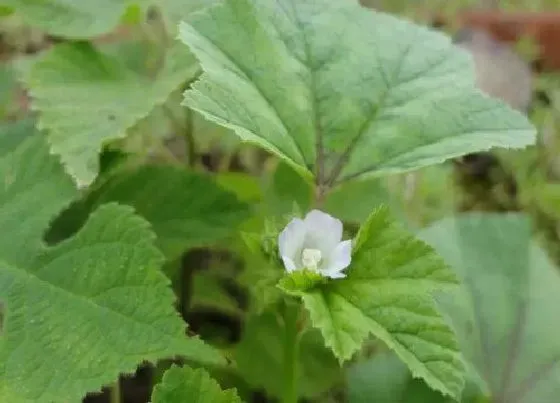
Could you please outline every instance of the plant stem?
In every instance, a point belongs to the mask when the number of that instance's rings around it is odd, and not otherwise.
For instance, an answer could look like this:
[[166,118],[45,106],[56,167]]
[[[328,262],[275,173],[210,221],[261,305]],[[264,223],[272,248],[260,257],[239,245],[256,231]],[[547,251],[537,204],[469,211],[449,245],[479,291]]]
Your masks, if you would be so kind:
[[120,383],[120,379],[118,379],[113,385],[110,392],[110,402],[113,403],[121,403],[121,394]]
[[196,155],[197,157],[196,143],[194,137],[194,114],[190,108],[185,108],[185,120],[186,118],[185,127],[185,134],[187,151],[188,163],[191,168],[194,168],[196,164]]
[[301,333],[299,324],[300,308],[298,304],[293,305],[287,305],[284,314],[285,333],[284,350],[284,383],[282,403],[297,403],[298,399],[298,375],[297,367],[299,352],[299,345]]
[[326,185],[316,184],[314,198],[314,207],[320,209],[322,208],[329,189]]

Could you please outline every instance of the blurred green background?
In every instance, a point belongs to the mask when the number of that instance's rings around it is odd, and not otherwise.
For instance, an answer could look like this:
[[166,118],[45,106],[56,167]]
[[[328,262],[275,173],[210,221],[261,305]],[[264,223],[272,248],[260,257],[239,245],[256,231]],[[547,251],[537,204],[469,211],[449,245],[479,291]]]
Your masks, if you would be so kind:
[[[472,53],[476,66],[477,82],[481,89],[527,114],[538,130],[538,143],[533,147],[519,151],[501,151],[473,155],[408,174],[350,184],[335,190],[326,203],[326,209],[347,222],[351,231],[365,219],[375,205],[386,202],[407,227],[415,230],[458,211],[521,211],[530,215],[534,233],[556,264],[560,264],[560,0],[512,0],[490,1],[460,0],[361,0],[363,5],[399,15],[446,32]],[[138,124],[126,139],[118,143],[119,150],[148,158],[187,162],[192,168],[212,172],[220,185],[234,192],[243,200],[260,203],[262,215],[247,223],[247,228],[260,226],[265,216],[282,216],[292,212],[295,204],[303,211],[310,205],[310,192],[305,183],[290,169],[256,148],[241,144],[233,134],[179,107],[180,93],[176,93],[168,103]],[[13,132],[14,136],[3,136],[1,141],[9,141],[28,132],[34,118],[26,92],[19,84],[14,66],[22,64],[61,39],[26,24],[24,16],[10,13],[0,5],[0,129]],[[192,328],[208,339],[229,339],[228,333],[239,333],[237,294],[216,286],[215,278],[228,279],[238,263],[237,245],[223,245],[227,252],[191,250],[180,263],[208,269],[194,275],[195,291],[189,313]],[[149,71],[157,61],[154,55],[154,42],[137,23],[140,16],[130,12],[124,17],[115,33],[96,40],[104,50],[125,55],[129,67],[139,71]],[[132,378],[123,380],[124,403],[145,402],[154,375],[150,369],[143,368]],[[410,380],[406,368],[389,356],[382,358],[381,365],[397,374],[407,386],[407,394],[417,396],[415,402],[434,402],[435,397],[421,385]],[[364,371],[369,375],[378,371],[379,362],[355,367],[351,372],[354,385],[359,383]],[[185,140],[196,143],[197,155],[185,155]],[[102,158],[103,166],[112,166],[114,154],[109,148]],[[109,401],[109,394],[87,397],[88,403]],[[250,401],[269,402],[262,393],[254,392]],[[337,393],[321,396],[318,401],[338,401]],[[358,394],[349,397],[353,403],[366,402]],[[233,377],[228,380],[239,388],[239,380]],[[310,385],[311,389],[321,389],[323,385]],[[367,386],[352,388],[367,392]],[[218,310],[222,316],[212,316]],[[185,129],[191,134],[183,137]],[[220,380],[227,383],[227,375]]]

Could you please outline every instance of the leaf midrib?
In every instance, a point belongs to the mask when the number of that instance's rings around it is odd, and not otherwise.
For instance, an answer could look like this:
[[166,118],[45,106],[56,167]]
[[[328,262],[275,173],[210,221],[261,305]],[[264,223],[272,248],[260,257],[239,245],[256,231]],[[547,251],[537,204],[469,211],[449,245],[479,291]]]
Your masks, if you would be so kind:
[[[290,134],[290,132],[286,126],[284,121],[280,116],[279,111],[265,94],[262,88],[250,78],[251,76],[248,72],[237,63],[232,56],[219,46],[212,40],[194,27],[193,25],[183,22],[183,24],[187,25],[191,28],[207,41],[238,69],[239,73],[243,74],[246,81],[254,87],[273,113],[282,126],[283,131],[282,137],[288,140],[292,146],[297,150],[300,158],[300,162],[303,162],[304,166],[309,169],[301,148],[299,145]],[[258,137],[262,138],[261,134],[253,133]],[[262,27],[261,21],[258,21],[258,25]],[[201,63],[203,71],[205,71],[204,65]],[[276,145],[274,145],[275,148],[282,150]],[[266,30],[262,30],[266,35]],[[271,40],[273,39],[267,36]]]
[[[401,348],[411,354],[421,366],[423,368],[435,378],[440,385],[440,391],[442,392],[445,390],[449,394],[449,389],[436,373],[424,364],[433,360],[422,361],[414,351],[409,349],[393,336],[395,334],[399,334],[404,332],[392,332],[387,329],[374,318],[366,314],[364,314],[362,309],[342,294],[338,292],[333,292],[360,312],[367,320],[372,322],[380,328],[385,330],[391,338],[393,343],[397,344]],[[416,335],[421,340],[435,345],[447,351],[455,354],[459,354],[459,350],[453,350],[445,346],[433,342]],[[460,370],[460,368],[453,365],[452,361],[440,360],[443,362],[447,363],[456,370]],[[370,327],[367,332],[378,337],[378,335]],[[453,333],[449,330],[451,335]]]

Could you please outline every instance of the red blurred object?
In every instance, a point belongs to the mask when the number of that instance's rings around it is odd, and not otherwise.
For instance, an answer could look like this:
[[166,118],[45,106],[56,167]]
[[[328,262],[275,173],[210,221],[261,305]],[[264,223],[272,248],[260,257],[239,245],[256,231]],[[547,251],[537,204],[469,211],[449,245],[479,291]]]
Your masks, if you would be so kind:
[[522,37],[526,35],[534,39],[539,48],[540,53],[539,58],[539,63],[544,71],[549,71],[560,70],[560,12],[516,12],[512,13],[504,12],[483,10],[485,11],[469,11],[460,13],[457,17],[460,25],[467,27],[476,28],[484,30],[490,34],[496,39],[506,42],[514,42]]

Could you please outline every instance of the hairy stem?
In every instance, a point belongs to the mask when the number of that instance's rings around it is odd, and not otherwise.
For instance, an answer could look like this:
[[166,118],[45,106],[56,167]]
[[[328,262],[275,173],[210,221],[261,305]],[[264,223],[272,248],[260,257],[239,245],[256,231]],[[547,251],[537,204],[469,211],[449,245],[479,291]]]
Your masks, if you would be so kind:
[[324,203],[329,189],[326,185],[316,184],[315,186],[314,203],[314,207],[321,209]]
[[284,314],[285,335],[284,346],[284,383],[282,403],[297,403],[298,399],[298,375],[297,366],[299,354],[299,344],[301,336],[299,319],[300,309],[300,305],[287,305]]

